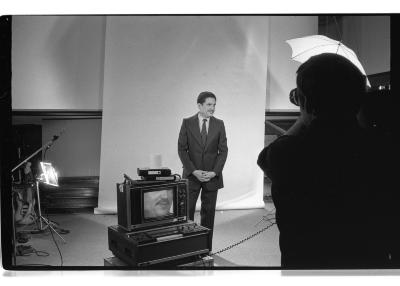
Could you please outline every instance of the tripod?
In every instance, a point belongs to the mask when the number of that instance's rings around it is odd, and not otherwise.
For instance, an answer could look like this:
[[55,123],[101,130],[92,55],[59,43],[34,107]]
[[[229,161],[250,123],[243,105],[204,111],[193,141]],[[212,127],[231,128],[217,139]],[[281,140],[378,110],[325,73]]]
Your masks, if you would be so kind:
[[43,217],[41,212],[40,197],[39,185],[40,181],[38,178],[36,181],[36,189],[38,201],[38,207],[39,217],[38,215],[39,223],[39,230],[41,231],[45,230],[46,227],[43,227],[43,223],[45,224],[61,238],[64,243],[66,243],[65,239],[58,233],[52,225],[54,225],[56,224],[47,219]]

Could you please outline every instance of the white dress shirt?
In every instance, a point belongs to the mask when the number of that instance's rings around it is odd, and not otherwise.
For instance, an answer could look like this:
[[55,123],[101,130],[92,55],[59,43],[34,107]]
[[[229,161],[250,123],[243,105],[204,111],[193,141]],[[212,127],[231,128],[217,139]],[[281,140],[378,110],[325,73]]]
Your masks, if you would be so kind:
[[202,117],[200,113],[198,113],[199,125],[200,131],[201,133],[203,123],[203,119],[204,119],[208,120],[206,122],[206,129],[208,135],[209,125],[210,118],[204,118],[203,115]]

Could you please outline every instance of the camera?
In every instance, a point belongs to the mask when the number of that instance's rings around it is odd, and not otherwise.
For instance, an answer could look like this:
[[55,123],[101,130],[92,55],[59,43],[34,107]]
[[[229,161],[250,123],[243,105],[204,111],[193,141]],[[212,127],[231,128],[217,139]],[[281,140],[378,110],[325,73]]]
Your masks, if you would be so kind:
[[300,105],[299,100],[298,94],[298,90],[299,89],[295,88],[291,90],[289,94],[289,98],[291,103],[297,106],[299,106]]

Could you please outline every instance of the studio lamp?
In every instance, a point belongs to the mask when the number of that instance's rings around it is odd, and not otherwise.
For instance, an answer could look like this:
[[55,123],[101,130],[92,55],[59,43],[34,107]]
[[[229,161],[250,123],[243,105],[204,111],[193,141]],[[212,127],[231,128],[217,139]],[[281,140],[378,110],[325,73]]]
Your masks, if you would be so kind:
[[42,172],[39,178],[40,181],[45,184],[58,187],[58,176],[56,171],[50,162],[40,162],[40,164]]
[[40,162],[41,171],[42,171],[41,175],[37,178],[36,182],[38,203],[39,220],[40,226],[40,230],[44,230],[43,226],[43,222],[44,223],[49,227],[62,239],[64,243],[66,242],[62,236],[56,231],[52,225],[54,223],[48,220],[42,216],[41,209],[40,198],[39,183],[41,183],[52,186],[58,187],[58,176],[56,171],[50,162]]

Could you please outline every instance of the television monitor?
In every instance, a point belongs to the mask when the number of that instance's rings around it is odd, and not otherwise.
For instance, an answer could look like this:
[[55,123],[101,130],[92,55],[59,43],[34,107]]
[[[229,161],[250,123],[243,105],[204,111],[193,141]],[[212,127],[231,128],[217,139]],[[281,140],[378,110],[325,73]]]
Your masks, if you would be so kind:
[[129,231],[143,229],[158,227],[182,223],[188,221],[188,184],[187,180],[182,180],[174,182],[162,182],[136,181],[132,180],[117,185],[117,203],[118,225]]

